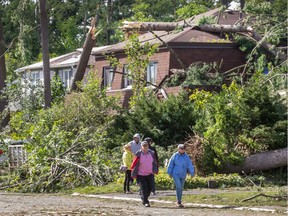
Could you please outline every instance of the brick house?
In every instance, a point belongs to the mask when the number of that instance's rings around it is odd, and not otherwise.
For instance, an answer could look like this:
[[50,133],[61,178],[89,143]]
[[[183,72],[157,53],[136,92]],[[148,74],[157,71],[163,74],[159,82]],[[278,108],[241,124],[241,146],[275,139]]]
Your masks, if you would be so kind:
[[[204,62],[221,62],[221,73],[245,63],[245,55],[239,49],[237,44],[223,35],[216,34],[200,31],[191,27],[188,27],[179,32],[154,31],[154,33],[164,41],[177,54],[187,68],[192,63],[201,61]],[[120,95],[122,104],[124,107],[128,107],[129,99],[132,94],[131,85],[133,81],[122,74],[114,73],[115,70],[127,74],[126,65],[128,64],[124,49],[126,41],[106,47],[100,51],[93,52],[90,54],[95,56],[95,68],[102,81],[103,86],[107,87],[107,95]],[[147,70],[146,79],[153,84],[158,85],[166,75],[170,76],[172,74],[171,69],[182,69],[171,50],[151,33],[145,33],[139,36],[139,41],[142,43],[148,42],[151,44],[159,43],[159,51],[151,57]],[[241,16],[241,13],[236,11],[227,11],[218,17],[219,9],[215,9],[196,16],[191,23],[196,23],[205,16],[210,16],[218,18],[218,24],[233,24],[239,20]],[[123,67],[124,68],[114,68],[110,67],[110,63],[105,56],[112,53],[117,58]],[[165,89],[167,94],[179,91],[179,87]]]

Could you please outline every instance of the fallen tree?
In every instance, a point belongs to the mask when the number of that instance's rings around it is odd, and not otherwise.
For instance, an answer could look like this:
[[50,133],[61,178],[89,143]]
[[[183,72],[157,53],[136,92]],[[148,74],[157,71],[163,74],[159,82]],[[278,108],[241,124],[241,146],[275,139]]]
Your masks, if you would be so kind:
[[191,27],[192,29],[196,29],[202,31],[210,32],[215,33],[240,33],[246,37],[251,38],[255,41],[269,53],[273,55],[278,57],[283,62],[287,60],[287,56],[281,50],[264,41],[269,37],[269,33],[263,37],[253,30],[252,26],[232,25],[222,25],[218,24],[208,25],[191,25],[188,23],[181,24],[174,22],[132,22],[124,21],[121,29],[124,31],[131,31],[135,30],[140,31],[172,31],[178,28]]
[[263,171],[281,167],[287,166],[287,158],[288,148],[284,148],[282,149],[274,150],[255,154],[250,156],[246,158],[245,159],[242,165],[237,166],[229,164],[225,165],[221,172],[226,174],[231,173],[243,173],[241,172],[249,173],[259,171]]
[[83,50],[80,58],[79,63],[77,67],[73,81],[71,85],[71,91],[75,91],[77,88],[77,82],[82,81],[83,78],[86,70],[91,53],[92,50],[95,44],[97,34],[99,33],[99,30],[96,34],[96,27],[95,27],[97,20],[97,14],[96,17],[92,19],[91,26],[86,36],[86,38],[83,46]]

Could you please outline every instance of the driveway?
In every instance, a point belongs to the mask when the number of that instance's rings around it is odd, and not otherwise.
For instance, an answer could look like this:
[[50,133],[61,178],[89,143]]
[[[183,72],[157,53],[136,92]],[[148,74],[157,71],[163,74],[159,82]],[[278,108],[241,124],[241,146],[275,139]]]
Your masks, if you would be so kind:
[[[173,203],[169,203],[153,202],[151,197],[151,208],[146,208],[142,206],[136,195],[132,195],[130,200],[126,197],[130,195],[118,196],[125,199],[114,199],[117,195],[103,195],[102,197],[96,196],[65,195],[61,194],[27,194],[5,193],[0,193],[0,215],[11,215],[15,216],[30,215],[96,215],[158,215],[173,216],[177,215],[188,216],[234,216],[265,216],[271,215],[271,212],[260,212],[247,210],[223,209],[209,208],[197,206],[186,205],[186,207],[182,209],[176,208]],[[273,216],[286,215],[275,212]]]

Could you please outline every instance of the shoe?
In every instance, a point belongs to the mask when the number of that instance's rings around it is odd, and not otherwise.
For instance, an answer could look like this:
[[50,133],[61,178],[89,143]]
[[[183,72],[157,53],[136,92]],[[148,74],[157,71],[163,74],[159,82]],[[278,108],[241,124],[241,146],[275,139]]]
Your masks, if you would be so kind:
[[177,203],[177,207],[182,208],[184,207],[184,205],[180,203]]
[[150,205],[151,204],[147,203],[143,206],[148,207],[150,207]]
[[126,191],[126,194],[132,194],[134,193],[130,191]]

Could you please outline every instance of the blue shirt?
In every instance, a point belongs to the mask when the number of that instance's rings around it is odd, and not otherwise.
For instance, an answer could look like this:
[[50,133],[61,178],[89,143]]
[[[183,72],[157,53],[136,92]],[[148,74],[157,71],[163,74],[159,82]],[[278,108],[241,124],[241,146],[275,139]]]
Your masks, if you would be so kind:
[[194,174],[194,167],[190,158],[186,153],[181,154],[178,152],[177,152],[173,154],[169,161],[169,163],[167,169],[167,173],[172,176],[174,177],[185,178],[188,172],[192,177]]

